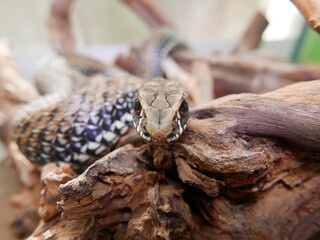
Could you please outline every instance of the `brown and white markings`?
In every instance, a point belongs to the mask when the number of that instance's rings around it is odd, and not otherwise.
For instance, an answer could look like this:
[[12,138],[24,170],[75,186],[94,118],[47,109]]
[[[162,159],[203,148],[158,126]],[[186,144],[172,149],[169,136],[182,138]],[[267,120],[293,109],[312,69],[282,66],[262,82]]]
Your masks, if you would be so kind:
[[177,50],[187,50],[188,48],[187,44],[173,31],[167,28],[160,28],[153,32],[148,40],[139,48],[134,50],[134,67],[133,71],[135,75],[140,77],[149,79],[151,78],[163,76],[162,66],[162,60],[166,57],[171,53]]
[[14,132],[15,138],[21,150],[33,163],[41,165],[51,161],[64,161],[79,164],[87,164],[99,158],[108,152],[115,144],[128,130],[132,122],[132,114],[131,116],[132,103],[137,89],[141,87],[142,83],[141,79],[133,77],[115,78],[105,78],[100,76],[85,87],[76,92],[69,97],[46,97],[50,100],[41,100],[26,110],[16,117],[14,127]]

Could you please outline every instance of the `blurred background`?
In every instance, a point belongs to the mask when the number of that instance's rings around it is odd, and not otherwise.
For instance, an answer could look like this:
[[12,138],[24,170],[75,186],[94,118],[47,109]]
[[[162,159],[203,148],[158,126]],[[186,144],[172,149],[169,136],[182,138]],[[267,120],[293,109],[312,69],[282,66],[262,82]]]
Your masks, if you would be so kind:
[[[189,0],[153,0],[165,15],[174,25],[181,36],[199,51],[207,52],[214,51],[228,52],[240,38],[252,19],[258,11],[264,13],[269,21],[269,25],[263,36],[262,50],[275,53],[280,57],[286,60],[292,60],[300,62],[310,62],[319,61],[320,55],[315,53],[315,48],[304,49],[304,41],[312,45],[320,43],[318,35],[309,29],[297,8],[288,0],[201,0],[197,1]],[[149,29],[142,20],[118,0],[93,0],[89,1],[79,0],[75,2],[72,17],[73,30],[78,50],[86,52],[107,62],[111,62],[118,51],[126,51],[125,44],[139,43],[148,37]],[[30,0],[26,1],[16,0],[0,0],[0,37],[5,37],[11,42],[14,54],[25,78],[32,80],[33,65],[36,60],[50,50],[46,21],[51,4],[51,0]],[[113,45],[111,49],[100,48],[107,45]]]
[[[240,38],[252,19],[258,11],[264,13],[269,21],[269,25],[263,36],[263,43],[260,49],[273,53],[286,60],[292,60],[300,62],[308,62],[319,61],[320,55],[315,53],[315,48],[305,49],[303,44],[307,42],[312,45],[320,42],[317,34],[312,32],[306,24],[304,19],[295,6],[288,0],[201,0],[197,1],[189,0],[153,0],[165,15],[173,24],[182,37],[188,41],[197,51],[208,52],[213,51],[228,52]],[[86,52],[107,62],[111,62],[118,51],[126,51],[126,44],[139,43],[148,37],[149,29],[142,20],[118,0],[93,0],[89,1],[79,0],[75,2],[72,17],[73,30],[78,50]],[[0,37],[5,37],[11,42],[14,54],[25,78],[32,80],[33,65],[38,58],[50,50],[46,21],[51,4],[51,0],[31,0],[27,1],[15,0],[0,0]],[[112,44],[112,48],[104,48]]]
[[[320,37],[307,26],[303,17],[294,5],[288,0],[160,0],[154,0],[164,14],[173,24],[182,37],[188,41],[196,50],[206,54],[215,51],[227,53],[232,50],[258,11],[263,12],[269,21],[269,25],[263,36],[263,41],[260,50],[273,54],[287,61],[295,61],[301,63],[320,62]],[[148,37],[150,33],[148,28],[142,20],[118,0],[76,0],[71,18],[78,51],[93,56],[110,64],[119,52],[124,53],[128,52],[128,45],[140,43]],[[5,38],[10,41],[14,56],[24,78],[32,81],[32,74],[37,61],[51,51],[47,31],[47,18],[51,4],[50,0],[30,0],[26,1],[16,0],[0,0],[0,38]],[[0,239],[13,239],[9,230],[11,215],[8,196],[18,191],[18,183],[10,178],[12,169],[0,164],[0,181],[6,183],[7,188],[0,188],[0,222],[2,226],[0,233]],[[5,158],[4,151],[0,149],[1,159]]]
[[[272,41],[295,40],[301,32],[304,20],[294,5],[288,0],[201,0],[197,1],[189,0],[153,0],[161,9],[187,41],[198,44],[212,44],[218,42],[233,42],[238,40],[257,10],[264,12],[270,22],[269,26],[264,35],[263,39],[268,42]],[[73,14],[73,29],[79,47],[94,46],[140,42],[146,38],[149,32],[147,27],[140,18],[118,0],[77,0],[75,4]],[[15,50],[38,50],[49,49],[46,25],[46,19],[52,1],[46,0],[30,0],[26,1],[16,0],[0,0],[0,15],[2,19],[0,23],[0,36],[9,38]]]

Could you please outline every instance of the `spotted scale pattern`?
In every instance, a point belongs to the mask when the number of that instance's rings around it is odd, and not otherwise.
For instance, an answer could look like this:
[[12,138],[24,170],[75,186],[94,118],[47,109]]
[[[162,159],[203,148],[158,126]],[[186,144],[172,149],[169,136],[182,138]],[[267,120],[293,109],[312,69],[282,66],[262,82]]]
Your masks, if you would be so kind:
[[188,47],[187,44],[173,31],[169,29],[165,28],[160,28],[155,31],[151,36],[140,48],[135,50],[135,65],[133,71],[135,75],[148,79],[156,77],[159,77],[163,75],[161,64],[162,60],[174,51],[183,49],[187,51]]
[[127,131],[132,123],[132,102],[136,92],[142,86],[142,80],[134,77],[110,78],[106,78],[102,76],[98,76],[88,85],[84,88],[77,91],[69,97],[64,98],[37,109],[37,106],[31,111],[26,112],[16,119],[14,126],[14,136],[22,152],[27,156],[29,160],[36,164],[44,164],[51,161],[64,161],[79,164],[88,164],[106,154]]

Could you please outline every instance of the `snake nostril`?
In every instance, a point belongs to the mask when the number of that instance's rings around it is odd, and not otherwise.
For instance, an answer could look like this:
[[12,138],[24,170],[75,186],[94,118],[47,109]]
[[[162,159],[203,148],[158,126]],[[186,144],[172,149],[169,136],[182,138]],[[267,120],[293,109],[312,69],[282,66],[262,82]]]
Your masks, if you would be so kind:
[[146,131],[145,130],[144,134],[146,137],[150,137],[150,134]]
[[166,137],[169,139],[175,136],[173,133],[171,133]]

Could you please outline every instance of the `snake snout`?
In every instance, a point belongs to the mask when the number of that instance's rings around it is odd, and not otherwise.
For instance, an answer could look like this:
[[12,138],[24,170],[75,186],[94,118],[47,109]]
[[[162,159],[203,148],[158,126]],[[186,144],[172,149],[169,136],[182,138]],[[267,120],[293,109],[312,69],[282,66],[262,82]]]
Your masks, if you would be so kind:
[[146,128],[145,135],[147,134],[150,138],[151,142],[160,144],[165,143],[170,143],[178,139],[179,137],[176,130],[177,128],[173,125],[176,123],[172,121],[164,123],[157,123],[149,121],[148,122]]

